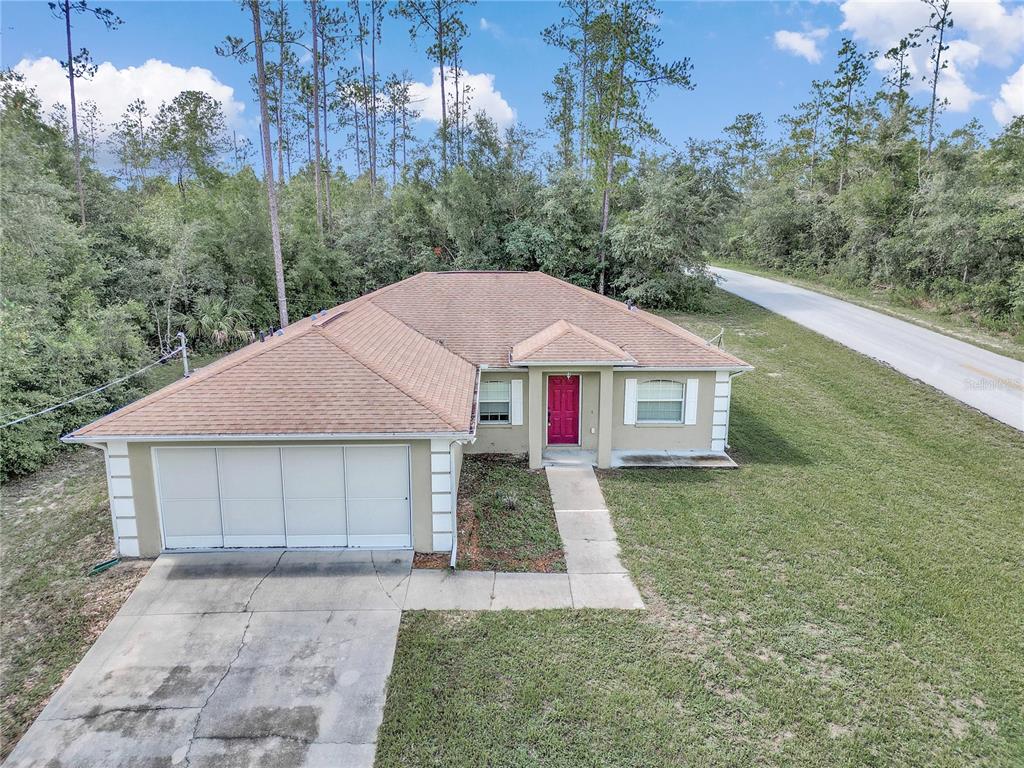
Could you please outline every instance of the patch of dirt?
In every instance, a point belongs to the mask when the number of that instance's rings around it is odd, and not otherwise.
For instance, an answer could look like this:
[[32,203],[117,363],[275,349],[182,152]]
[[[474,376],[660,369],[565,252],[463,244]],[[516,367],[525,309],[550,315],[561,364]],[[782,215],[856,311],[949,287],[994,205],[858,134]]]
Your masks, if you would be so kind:
[[419,569],[436,569],[441,570],[449,567],[450,557],[450,553],[425,553],[415,552],[413,562],[413,567]]
[[[457,503],[458,569],[471,571],[552,572],[565,572],[564,550],[559,548],[536,557],[523,557],[512,549],[488,549],[481,543],[480,522],[473,505],[473,499],[478,490],[477,483],[473,482],[470,473],[463,471]],[[417,553],[414,557],[413,566],[417,568],[440,569],[448,568],[450,563],[450,553]],[[480,454],[472,457],[471,461],[506,463],[513,462],[507,456]],[[517,462],[525,468],[525,460]]]

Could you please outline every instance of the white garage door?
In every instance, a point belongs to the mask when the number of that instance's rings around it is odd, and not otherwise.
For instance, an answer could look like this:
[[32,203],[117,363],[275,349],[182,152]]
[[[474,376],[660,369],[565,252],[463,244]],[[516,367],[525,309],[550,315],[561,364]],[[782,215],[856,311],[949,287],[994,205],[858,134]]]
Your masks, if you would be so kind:
[[154,455],[164,545],[167,549],[227,547],[411,547],[409,446],[338,447],[290,446],[286,447],[156,448]]

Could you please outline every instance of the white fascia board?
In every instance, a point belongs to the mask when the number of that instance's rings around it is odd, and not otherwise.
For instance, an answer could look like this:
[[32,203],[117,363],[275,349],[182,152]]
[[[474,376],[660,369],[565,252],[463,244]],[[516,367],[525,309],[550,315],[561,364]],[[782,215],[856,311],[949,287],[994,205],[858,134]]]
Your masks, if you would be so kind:
[[614,370],[632,372],[639,371],[662,372],[666,372],[705,371],[709,372],[722,370],[732,372],[741,373],[755,370],[753,366],[737,366],[733,365],[729,366],[724,365],[714,366],[677,366],[673,367],[661,366],[632,366],[616,365]]
[[575,360],[558,360],[550,361],[546,360],[544,361],[527,361],[514,363],[514,367],[533,367],[550,366],[562,368],[575,366],[584,367],[603,367],[623,365],[629,365],[620,361],[597,361]]
[[112,440],[121,440],[129,442],[221,442],[264,441],[282,442],[291,441],[378,440],[449,438],[467,440],[475,437],[474,432],[416,432],[396,433],[319,433],[303,434],[291,433],[269,434],[216,434],[164,435],[121,435],[81,436],[67,435],[60,438],[61,442],[86,444],[103,443]]

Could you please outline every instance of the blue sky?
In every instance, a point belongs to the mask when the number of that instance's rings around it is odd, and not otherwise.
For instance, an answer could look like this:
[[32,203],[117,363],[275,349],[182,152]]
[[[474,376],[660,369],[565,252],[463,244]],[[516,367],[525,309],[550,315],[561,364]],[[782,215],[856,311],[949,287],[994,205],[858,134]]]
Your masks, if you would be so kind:
[[[845,2],[678,2],[661,4],[662,57],[692,59],[696,90],[661,92],[653,105],[653,119],[671,144],[682,145],[688,137],[712,138],[739,112],[762,112],[774,132],[776,119],[804,98],[811,80],[827,78],[835,66],[835,52],[843,36],[851,36],[867,48],[887,46],[896,36],[927,20],[927,11],[918,0],[875,1],[849,0]],[[82,85],[83,97],[95,100],[104,112],[116,112],[132,93],[143,94],[153,109],[183,87],[203,87],[225,103],[232,127],[256,140],[257,105],[249,87],[250,68],[216,56],[214,46],[227,34],[246,35],[252,28],[236,2],[120,2],[106,4],[126,21],[120,29],[108,32],[96,21],[76,19],[75,45],[87,47],[102,68],[93,83]],[[505,122],[513,118],[533,129],[544,127],[543,95],[563,55],[542,42],[540,31],[562,15],[556,2],[481,2],[465,11],[471,33],[466,45],[465,70],[477,77],[478,104]],[[954,0],[954,40],[946,85],[951,104],[942,122],[951,129],[976,116],[991,134],[1012,115],[1024,112],[1024,5],[996,0]],[[45,57],[61,58],[64,32],[42,0],[29,2],[2,2],[2,65],[26,71],[46,103],[66,98],[56,65]],[[385,21],[380,57],[382,71],[406,71],[431,94],[432,68],[421,45],[412,47],[404,21]],[[293,17],[305,17],[299,3],[292,5]],[[433,124],[424,119],[420,130],[429,130]],[[104,114],[109,122],[120,114]]]

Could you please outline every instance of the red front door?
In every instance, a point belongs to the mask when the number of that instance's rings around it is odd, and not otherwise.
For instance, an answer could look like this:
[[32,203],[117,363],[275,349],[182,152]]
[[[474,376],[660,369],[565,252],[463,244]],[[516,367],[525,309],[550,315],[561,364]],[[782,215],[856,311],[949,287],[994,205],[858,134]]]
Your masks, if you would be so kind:
[[579,444],[579,393],[580,379],[578,375],[550,375],[548,379],[548,444]]

